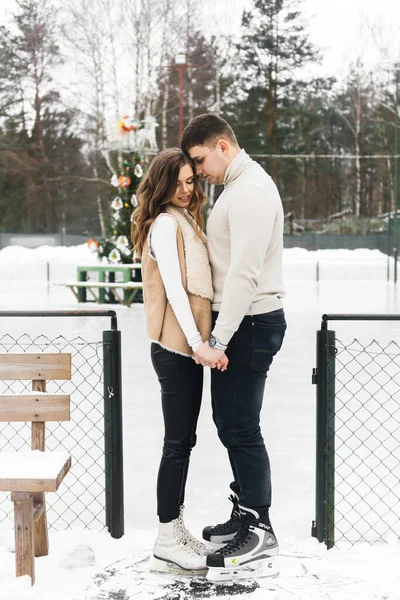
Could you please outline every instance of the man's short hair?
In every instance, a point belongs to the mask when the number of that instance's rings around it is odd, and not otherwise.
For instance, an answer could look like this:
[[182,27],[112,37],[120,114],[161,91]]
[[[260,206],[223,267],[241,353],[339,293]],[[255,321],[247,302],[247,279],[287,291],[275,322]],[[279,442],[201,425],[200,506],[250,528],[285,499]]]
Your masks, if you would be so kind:
[[237,145],[237,140],[234,131],[224,119],[214,114],[201,114],[193,119],[184,129],[181,140],[181,148],[184,153],[188,154],[190,149],[198,145],[205,145],[214,147],[218,139],[222,138],[232,143]]

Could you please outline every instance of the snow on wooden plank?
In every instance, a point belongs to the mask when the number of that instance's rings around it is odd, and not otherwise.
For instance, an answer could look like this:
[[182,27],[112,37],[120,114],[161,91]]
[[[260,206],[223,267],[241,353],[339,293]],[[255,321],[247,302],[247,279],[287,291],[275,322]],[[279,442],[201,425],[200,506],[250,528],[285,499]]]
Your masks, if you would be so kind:
[[23,452],[0,452],[0,491],[12,492],[13,491],[24,491],[37,492],[56,491],[71,466],[71,457],[65,452],[43,452],[37,451]]

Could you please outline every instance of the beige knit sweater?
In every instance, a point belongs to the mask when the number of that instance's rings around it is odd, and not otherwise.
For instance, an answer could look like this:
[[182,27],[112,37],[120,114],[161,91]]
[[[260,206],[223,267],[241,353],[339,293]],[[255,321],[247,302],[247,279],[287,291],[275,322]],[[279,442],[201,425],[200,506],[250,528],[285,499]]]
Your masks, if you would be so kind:
[[220,312],[213,333],[221,343],[227,344],[239,326],[245,315],[255,315],[269,312],[282,308],[281,300],[284,296],[282,273],[283,227],[284,219],[282,205],[278,190],[268,174],[242,150],[227,167],[224,180],[225,189],[217,201],[208,220],[207,229],[208,246],[212,272],[214,295],[211,309]]

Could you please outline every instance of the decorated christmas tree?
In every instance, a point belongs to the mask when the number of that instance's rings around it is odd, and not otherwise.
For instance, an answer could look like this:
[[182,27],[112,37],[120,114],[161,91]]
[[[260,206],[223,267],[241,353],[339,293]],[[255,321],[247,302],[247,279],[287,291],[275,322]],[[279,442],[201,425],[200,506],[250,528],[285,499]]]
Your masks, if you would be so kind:
[[111,185],[115,188],[115,192],[112,196],[110,204],[110,217],[106,235],[101,241],[99,247],[99,255],[103,262],[124,264],[133,262],[135,258],[130,238],[131,220],[132,212],[136,205],[136,191],[143,175],[143,156],[132,151],[127,154],[123,155],[123,167],[119,175],[113,174],[111,181]]
[[[126,116],[117,122],[115,133],[110,133],[109,137],[103,148],[103,154],[110,172],[111,185],[114,190],[110,198],[109,218],[106,233],[100,241],[98,248],[98,254],[103,262],[118,264],[128,264],[137,261],[130,237],[132,212],[136,206],[136,190],[143,176],[145,157],[147,164],[158,151],[155,132],[157,125],[156,118],[147,115],[142,121]],[[140,280],[140,270],[136,268],[133,279]]]
[[[111,185],[114,190],[110,197],[109,221],[107,226],[106,233],[101,240],[97,250],[102,261],[107,263],[124,264],[136,262],[136,256],[130,240],[132,211],[136,206],[136,190],[142,178],[145,159],[147,164],[158,151],[156,137],[156,131],[157,123],[155,118],[149,115],[140,121],[128,116],[124,117],[117,122],[117,128],[113,124],[109,129],[109,136],[103,148],[103,154],[110,172]],[[135,281],[140,275],[140,271],[136,270]]]
[[[110,173],[110,183],[114,192],[110,195],[109,216],[105,234],[97,245],[96,240],[90,240],[96,247],[99,256],[104,263],[113,264],[130,264],[140,262],[137,258],[130,237],[132,213],[137,204],[136,199],[136,191],[144,173],[144,162],[149,163],[151,159],[158,151],[155,132],[157,125],[156,119],[150,115],[140,121],[127,116],[118,121],[116,131],[115,125],[111,127],[108,138],[103,147],[103,154]],[[135,281],[141,281],[141,273],[140,268],[132,268],[131,279]],[[134,303],[144,301],[140,291],[135,297]]]

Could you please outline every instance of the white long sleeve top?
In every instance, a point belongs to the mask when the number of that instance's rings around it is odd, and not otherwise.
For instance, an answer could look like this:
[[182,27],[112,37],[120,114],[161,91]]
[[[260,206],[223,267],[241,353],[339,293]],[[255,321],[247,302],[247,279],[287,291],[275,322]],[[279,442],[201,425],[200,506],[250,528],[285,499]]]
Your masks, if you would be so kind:
[[176,224],[173,218],[166,213],[162,213],[153,224],[151,232],[151,253],[153,257],[157,262],[161,277],[166,291],[166,295],[180,326],[183,331],[189,345],[194,353],[203,342],[195,323],[187,294],[182,284],[182,279],[179,261],[176,234]]

